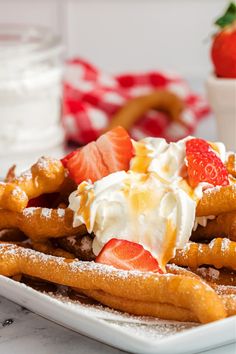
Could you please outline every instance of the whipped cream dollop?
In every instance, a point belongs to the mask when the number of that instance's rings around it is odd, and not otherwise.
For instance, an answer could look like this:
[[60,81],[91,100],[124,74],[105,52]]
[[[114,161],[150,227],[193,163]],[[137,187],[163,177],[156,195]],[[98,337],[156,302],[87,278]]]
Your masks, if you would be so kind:
[[[167,143],[165,139],[148,137],[137,142],[133,140],[133,144],[135,151],[135,155],[130,164],[130,170],[141,173],[155,172],[162,178],[171,182],[183,179],[186,174],[186,142],[194,138],[189,136],[176,142]],[[218,142],[214,143],[209,143],[212,149],[220,158],[224,163],[226,159],[226,153],[225,144]]]
[[[190,237],[194,226],[198,222],[195,218],[197,204],[202,196],[204,187],[210,187],[205,183],[201,183],[194,189],[189,186],[186,176],[186,142],[193,137],[189,137],[174,143],[169,144],[162,138],[146,138],[138,142],[133,142],[135,154],[130,164],[129,172],[122,171],[111,174],[94,183],[87,181],[82,182],[76,191],[71,194],[69,200],[69,206],[74,212],[74,227],[85,224],[89,233],[94,233],[95,237],[93,241],[93,250],[96,256],[108,241],[113,238],[123,239],[141,244],[147,250],[158,260],[160,266],[164,269],[165,264],[174,256],[176,249],[183,248]],[[210,146],[224,162],[225,156],[225,149],[223,144],[215,143]],[[201,218],[201,225],[207,222]]]
[[74,227],[85,224],[89,233],[94,232],[95,236],[93,243],[93,251],[97,255],[105,244],[112,238],[117,238],[124,239],[141,244],[147,250],[159,261],[160,266],[163,266],[173,257],[175,248],[182,248],[188,240],[190,234],[193,227],[195,215],[195,202],[187,193],[175,184],[171,184],[161,178],[155,173],[144,174],[132,172],[127,172],[121,171],[109,175],[94,183],[86,182],[81,183],[77,191],[73,192],[69,199],[70,203],[69,207],[75,212],[74,221]]

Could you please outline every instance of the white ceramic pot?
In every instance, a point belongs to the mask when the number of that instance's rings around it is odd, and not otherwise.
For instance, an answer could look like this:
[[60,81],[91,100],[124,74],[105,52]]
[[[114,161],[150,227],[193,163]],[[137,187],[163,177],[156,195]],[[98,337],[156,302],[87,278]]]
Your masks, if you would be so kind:
[[217,123],[218,135],[219,140],[223,142],[226,146],[228,150],[236,151],[236,79],[229,79],[219,78],[214,75],[210,75],[207,81],[207,91],[208,99],[216,118]]

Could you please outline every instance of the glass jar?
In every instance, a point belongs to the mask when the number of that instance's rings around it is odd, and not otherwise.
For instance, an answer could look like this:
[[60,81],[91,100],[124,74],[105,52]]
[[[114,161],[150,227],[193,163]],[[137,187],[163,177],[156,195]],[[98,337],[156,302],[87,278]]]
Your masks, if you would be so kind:
[[0,177],[3,177],[9,167],[13,164],[17,164],[18,171],[28,167],[42,155],[58,157],[63,156],[63,147],[64,135],[61,123],[62,72],[62,47],[60,39],[52,34],[50,30],[39,27],[19,25],[0,25]]

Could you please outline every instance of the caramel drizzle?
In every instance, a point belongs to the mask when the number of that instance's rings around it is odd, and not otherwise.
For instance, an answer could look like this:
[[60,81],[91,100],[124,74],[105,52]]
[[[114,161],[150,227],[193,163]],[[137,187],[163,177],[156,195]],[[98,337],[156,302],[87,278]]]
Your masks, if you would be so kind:
[[91,224],[90,218],[91,212],[90,214],[91,205],[93,202],[95,197],[93,189],[87,189],[88,183],[86,182],[82,182],[79,186],[77,196],[80,197],[80,206],[77,212],[77,214],[82,216],[84,220],[87,230],[90,230]]

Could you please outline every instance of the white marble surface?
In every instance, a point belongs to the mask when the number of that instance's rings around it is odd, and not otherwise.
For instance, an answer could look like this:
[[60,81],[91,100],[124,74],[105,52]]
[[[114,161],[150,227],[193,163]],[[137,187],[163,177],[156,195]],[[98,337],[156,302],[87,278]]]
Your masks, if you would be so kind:
[[[74,332],[47,320],[31,312],[26,309],[7,300],[0,296],[0,353],[29,354],[63,354],[67,353],[74,354],[111,354],[126,353],[119,350],[105,345]],[[236,343],[230,345],[218,348],[204,353],[213,354],[236,354]]]

